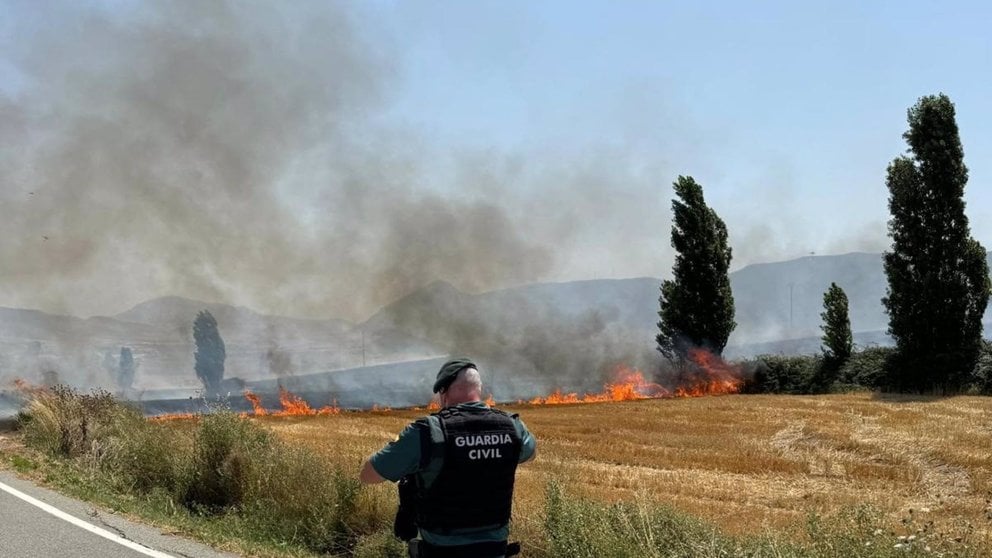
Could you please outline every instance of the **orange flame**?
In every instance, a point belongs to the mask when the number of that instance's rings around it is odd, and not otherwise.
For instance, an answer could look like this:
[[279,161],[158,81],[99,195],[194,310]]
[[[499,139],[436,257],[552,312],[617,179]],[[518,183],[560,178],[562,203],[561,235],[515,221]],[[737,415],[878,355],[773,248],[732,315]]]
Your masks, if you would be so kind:
[[306,401],[283,388],[279,387],[279,398],[281,410],[277,411],[267,411],[262,404],[259,396],[248,390],[244,391],[244,397],[251,403],[253,410],[250,416],[272,416],[276,417],[295,416],[337,415],[341,413],[341,409],[337,406],[336,402],[329,406],[325,406],[319,409],[312,408]]
[[49,390],[44,386],[34,385],[27,381],[21,378],[16,378],[12,381],[12,385],[15,391],[25,395],[33,395],[43,393]]
[[268,414],[268,411],[261,405],[260,397],[249,390],[245,390],[244,397],[249,401],[252,406],[254,416],[264,416]]
[[689,359],[696,365],[696,373],[690,376],[688,385],[681,386],[676,391],[676,397],[696,397],[700,396],[739,393],[744,385],[740,366],[728,363],[718,356],[703,349],[691,349],[688,355]]
[[546,397],[535,397],[527,402],[532,405],[576,404],[585,403],[613,402],[660,398],[689,397],[739,393],[743,384],[740,367],[723,361],[720,357],[701,349],[693,349],[688,355],[695,367],[690,375],[685,379],[686,383],[671,391],[660,385],[646,380],[641,371],[621,366],[617,367],[612,381],[605,384],[603,392],[597,393],[588,393],[580,396],[576,393],[563,393],[559,388]]
[[[743,380],[740,366],[726,362],[716,355],[702,349],[690,350],[688,357],[694,366],[682,379],[681,385],[670,390],[656,383],[647,381],[641,371],[620,365],[614,370],[613,379],[605,384],[602,392],[580,395],[576,392],[564,393],[559,389],[544,397],[536,397],[528,401],[518,401],[519,404],[544,405],[616,402],[663,398],[676,398],[739,393],[743,385]],[[258,395],[246,389],[244,396],[252,404],[253,412],[242,416],[300,416],[337,415],[342,412],[336,403],[315,410],[303,399],[280,387],[279,396],[281,411],[269,411],[264,408]],[[158,421],[196,418],[200,415],[186,413],[175,413],[151,418]],[[426,408],[430,413],[441,409],[438,399],[433,399]],[[44,389],[33,388],[22,380],[15,380],[15,386],[19,389]],[[392,408],[373,405],[372,412],[390,412]],[[493,406],[497,403],[490,393],[485,400],[486,405]]]

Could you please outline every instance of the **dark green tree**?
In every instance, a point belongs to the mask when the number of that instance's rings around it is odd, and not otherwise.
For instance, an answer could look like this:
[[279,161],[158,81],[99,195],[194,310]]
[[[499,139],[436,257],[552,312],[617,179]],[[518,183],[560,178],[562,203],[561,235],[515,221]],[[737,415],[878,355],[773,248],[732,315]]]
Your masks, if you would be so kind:
[[737,323],[734,320],[734,301],[728,273],[732,255],[725,224],[713,210],[705,204],[702,187],[691,177],[679,176],[674,185],[676,197],[672,202],[674,216],[671,234],[671,246],[677,251],[672,278],[661,283],[659,332],[656,338],[658,350],[670,360],[683,362],[689,349],[700,346],[720,355]]
[[131,349],[127,347],[121,347],[117,373],[117,383],[122,393],[126,393],[132,387],[135,375],[136,366]]
[[848,298],[844,290],[835,283],[831,283],[823,298],[824,312],[820,315],[823,322],[821,329],[823,333],[822,341],[826,359],[839,365],[845,362],[850,358],[853,348],[853,338],[850,323]]
[[203,310],[198,313],[193,325],[193,333],[195,344],[195,371],[205,388],[208,397],[215,396],[220,393],[220,388],[224,373],[224,364],[226,356],[225,346],[218,330],[217,322],[209,311]]
[[889,375],[891,386],[905,391],[952,392],[962,389],[970,380],[981,347],[982,319],[989,298],[990,284],[985,249],[971,237],[963,195],[968,176],[956,122],[954,106],[946,95],[922,97],[908,112],[909,130],[903,135],[909,146],[909,155],[897,158],[888,167],[891,250],[883,258],[888,281],[887,295],[882,301],[889,315],[889,332],[896,341],[897,354]]

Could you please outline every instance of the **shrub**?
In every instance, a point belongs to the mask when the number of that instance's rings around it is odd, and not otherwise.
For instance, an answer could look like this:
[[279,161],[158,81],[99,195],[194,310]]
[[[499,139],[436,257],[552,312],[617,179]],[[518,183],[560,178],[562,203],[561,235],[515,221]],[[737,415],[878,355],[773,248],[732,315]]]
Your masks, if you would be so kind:
[[64,386],[32,393],[32,400],[20,420],[27,443],[60,460],[68,477],[90,478],[104,489],[156,501],[169,511],[183,506],[196,514],[211,514],[245,539],[336,555],[361,552],[369,556],[391,556],[405,549],[391,542],[391,515],[395,507],[387,490],[362,490],[355,476],[339,471],[310,450],[284,444],[258,423],[229,412],[218,412],[198,418],[192,429],[146,420],[137,410],[116,401],[105,391],[83,396]]
[[230,412],[217,412],[203,417],[193,437],[193,449],[188,476],[189,482],[182,502],[189,508],[208,513],[220,512],[227,508],[241,504],[247,491],[251,467],[270,452],[264,451],[272,442],[270,433],[248,420],[243,419]]
[[[818,355],[787,356],[781,355],[764,355],[743,364],[750,373],[750,379],[745,382],[744,393],[771,393],[802,394],[847,391],[854,389],[884,389],[888,387],[892,369],[895,365],[895,349],[890,347],[869,347],[853,353],[847,361],[842,364],[834,360]],[[992,363],[992,355],[987,362]]]
[[353,476],[327,466],[326,462],[304,448],[292,447],[273,441],[253,457],[251,470],[248,475],[250,482],[244,493],[243,512],[256,534],[302,546],[314,552],[327,553],[339,553],[353,546],[356,535],[351,520],[355,514],[359,483]]
[[104,448],[103,443],[107,437],[122,430],[122,423],[129,423],[142,417],[135,408],[117,403],[107,391],[97,390],[89,394],[80,394],[68,386],[57,385],[51,388],[34,392],[26,408],[19,417],[19,424],[27,444],[54,457],[70,458],[101,453]]
[[752,377],[745,383],[744,391],[748,393],[781,393],[796,394],[809,393],[813,391],[813,381],[822,363],[822,358],[818,356],[805,355],[799,356],[763,355],[744,365],[754,370]]
[[382,530],[375,533],[361,537],[358,541],[352,555],[355,558],[405,558],[408,556],[406,544],[400,541],[394,537],[391,530]]
[[203,417],[194,435],[189,480],[183,503],[192,510],[214,514],[236,512],[245,538],[294,545],[314,552],[339,554],[351,550],[360,536],[372,534],[361,514],[355,511],[360,486],[357,479],[334,468],[310,450],[285,444],[277,439],[265,428],[250,420],[229,412],[220,412]]
[[565,494],[560,484],[552,482],[547,486],[544,525],[548,547],[547,556],[554,557],[620,558],[678,556],[720,556],[714,550],[724,545],[723,537],[700,522],[666,507],[638,502],[624,502],[608,505],[576,499]]
[[176,450],[181,449],[180,436],[162,425],[148,423],[137,409],[117,401],[106,391],[95,391],[90,394],[81,394],[68,387],[59,385],[49,389],[35,391],[20,419],[20,426],[27,444],[53,457],[79,459],[80,465],[103,471],[116,487],[127,492],[144,492],[160,486],[173,491],[181,485],[176,464],[186,456]]
[[869,347],[854,353],[848,361],[841,367],[838,377],[842,384],[863,386],[870,388],[882,388],[886,387],[887,370],[895,354],[895,347]]
[[715,558],[738,557],[761,558],[828,558],[843,557],[880,558],[942,556],[973,557],[981,555],[979,550],[957,542],[943,541],[920,530],[914,535],[897,536],[883,527],[884,518],[880,513],[865,505],[827,517],[812,513],[795,537],[789,538],[763,535],[727,536],[701,521],[662,505],[645,502],[606,504],[578,499],[567,495],[558,483],[551,482],[546,493],[544,528],[548,546],[536,553],[547,558],[669,558]]
[[973,375],[976,390],[984,394],[992,394],[992,342],[983,339]]
[[173,495],[180,495],[186,487],[186,464],[189,460],[190,450],[186,437],[167,425],[147,421],[140,416],[137,420],[129,421],[128,428],[120,430],[118,435],[112,436],[107,442],[107,448],[99,462],[100,468],[109,474],[116,487],[126,492],[147,493],[157,489],[162,489]]

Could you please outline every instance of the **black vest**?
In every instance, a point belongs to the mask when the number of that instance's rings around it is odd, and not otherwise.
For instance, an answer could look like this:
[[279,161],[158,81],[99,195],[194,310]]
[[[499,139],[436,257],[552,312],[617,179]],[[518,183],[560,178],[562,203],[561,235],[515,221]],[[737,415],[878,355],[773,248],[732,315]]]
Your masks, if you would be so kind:
[[[512,417],[506,413],[492,408],[463,406],[445,408],[437,414],[444,437],[442,465],[438,474],[429,487],[423,487],[418,491],[417,526],[434,532],[443,533],[449,530],[505,524],[510,520],[515,473],[522,445]],[[436,445],[432,451],[440,449]]]

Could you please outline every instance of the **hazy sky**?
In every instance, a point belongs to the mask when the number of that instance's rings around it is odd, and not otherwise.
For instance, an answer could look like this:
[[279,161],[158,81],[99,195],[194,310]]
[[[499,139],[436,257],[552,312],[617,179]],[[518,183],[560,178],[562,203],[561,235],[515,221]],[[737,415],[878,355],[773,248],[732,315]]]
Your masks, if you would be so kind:
[[971,179],[966,194],[973,235],[989,247],[992,239],[992,7],[982,2],[425,2],[66,2],[0,1],[0,304],[84,315],[113,314],[152,297],[171,294],[241,304],[276,314],[362,319],[382,304],[437,278],[474,292],[542,280],[669,275],[673,255],[669,243],[671,184],[679,174],[693,175],[728,226],[735,267],[816,254],[883,250],[887,248],[885,166],[905,149],[906,111],[920,96],[944,91],[954,101]]

